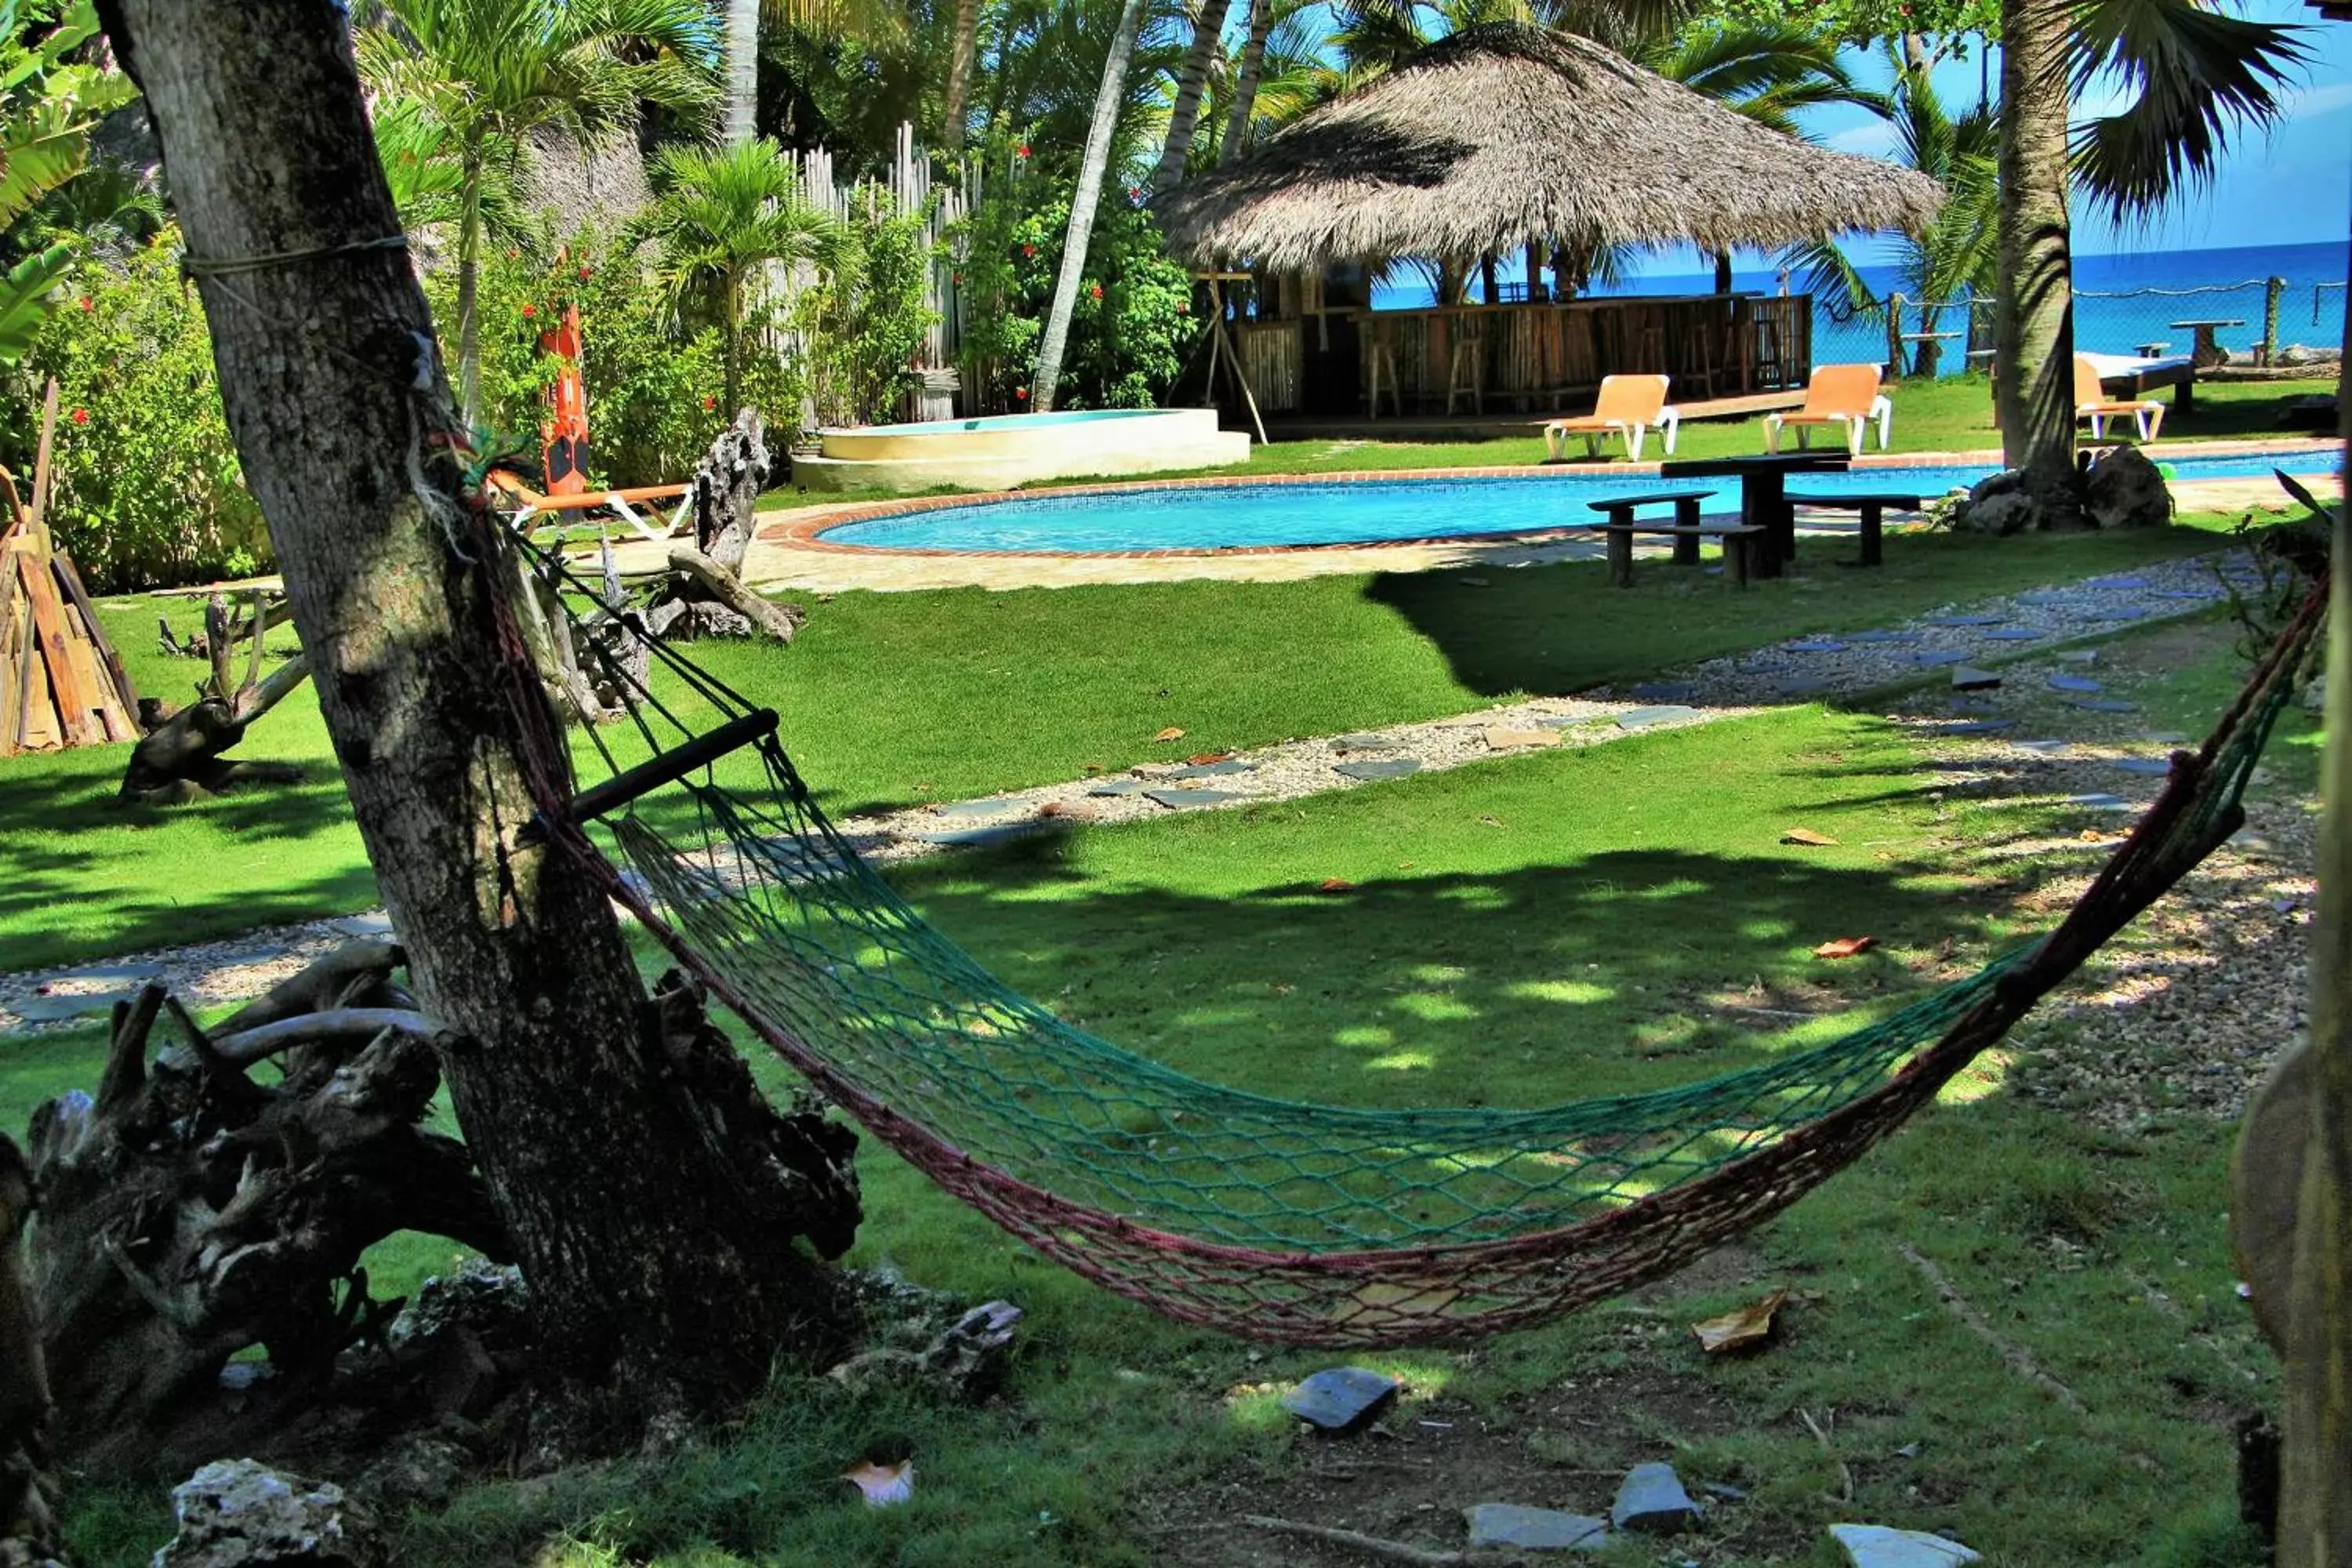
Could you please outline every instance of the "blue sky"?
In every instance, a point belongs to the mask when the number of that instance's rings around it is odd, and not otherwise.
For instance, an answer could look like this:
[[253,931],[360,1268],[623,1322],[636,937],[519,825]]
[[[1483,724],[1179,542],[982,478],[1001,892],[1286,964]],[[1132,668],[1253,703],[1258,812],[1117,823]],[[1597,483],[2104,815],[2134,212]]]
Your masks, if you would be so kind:
[[[2086,208],[2076,215],[2074,247],[2082,255],[2326,242],[2345,245],[2352,215],[2352,24],[2318,22],[2316,11],[2296,0],[2256,0],[2233,11],[2257,19],[2309,25],[2301,37],[2313,55],[2293,96],[2291,118],[2270,136],[2239,132],[2210,190],[2178,202],[2147,226],[2120,230]],[[1813,112],[1807,129],[1842,150],[1882,155],[1893,150],[1892,132],[1860,110],[1832,108]],[[1941,68],[1937,83],[1954,107],[1975,100],[1979,67],[1974,58]],[[1650,258],[1640,270],[1654,277],[1702,270],[1696,253],[1685,251]],[[1888,72],[1875,56],[1857,56],[1858,74],[1874,85],[1884,85]],[[1873,245],[1855,246],[1859,260],[1874,260]],[[1756,258],[1744,254],[1738,258],[1743,275],[1755,268]],[[2092,100],[2077,107],[2095,113],[2100,106]]]

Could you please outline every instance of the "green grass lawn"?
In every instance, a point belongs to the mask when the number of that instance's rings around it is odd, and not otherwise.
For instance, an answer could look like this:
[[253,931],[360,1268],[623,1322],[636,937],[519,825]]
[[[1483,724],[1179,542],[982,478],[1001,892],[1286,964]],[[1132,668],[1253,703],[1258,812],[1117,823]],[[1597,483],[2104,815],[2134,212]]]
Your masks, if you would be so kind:
[[[2213,546],[2222,518],[2158,531],[1979,540],[1931,534],[1896,539],[1882,571],[1859,574],[1830,563],[1835,547],[1815,547],[1793,575],[1735,594],[1717,580],[1647,571],[1633,592],[1611,589],[1598,563],[1485,572],[1483,587],[1454,573],[1332,576],[1277,584],[1180,583],[993,593],[977,589],[843,595],[813,605],[811,622],[792,647],[707,644],[695,651],[719,677],[781,711],[787,745],[831,812],[961,798],[1183,754],[1443,715],[1518,696],[1564,693],[1809,631],[1858,628],[1989,595],[2119,569]],[[307,686],[254,726],[241,753],[309,763],[310,781],[170,810],[124,806],[114,799],[125,749],[110,747],[0,760],[0,967],[34,967],[230,934],[261,924],[350,912],[373,901],[373,881],[350,820],[312,694]],[[180,700],[192,691],[198,668],[157,651],[152,621],[163,605],[188,629],[189,601],[110,601],[102,612],[141,690]],[[1164,726],[1185,731],[1181,742],[1153,743]]]
[[[2232,1369],[2270,1365],[2236,1300],[2220,1214],[2228,1130],[2186,1118],[2142,1140],[2098,1134],[2011,1093],[2014,1059],[1995,1057],[1878,1152],[1682,1282],[1475,1349],[1340,1357],[1262,1349],[1169,1324],[1039,1261],[868,1142],[859,1157],[869,1217],[855,1258],[1030,1312],[1011,1399],[976,1411],[788,1387],[747,1424],[675,1458],[479,1489],[443,1514],[404,1521],[402,1563],[730,1568],[874,1563],[1107,1564],[1349,1561],[1212,1531],[1234,1511],[1330,1493],[1332,1470],[1383,1457],[1348,1505],[1369,1522],[1392,1492],[1450,1510],[1489,1497],[1597,1511],[1622,1466],[1652,1458],[1746,1492],[1675,1551],[1710,1565],[1839,1562],[1820,1533],[1831,1519],[1948,1531],[2001,1563],[2251,1563],[2234,1532],[2228,1414],[2267,1396]],[[2049,813],[1958,808],[1905,733],[1873,718],[1804,708],[1245,810],[1078,831],[1066,841],[913,865],[899,879],[925,914],[1010,982],[1116,1041],[1202,1076],[1284,1096],[1365,1104],[1538,1104],[1700,1079],[1871,1016],[2014,938],[2016,873],[1983,870],[1977,855],[1994,837],[2067,820]],[[1346,1358],[1408,1379],[1398,1443],[1311,1441],[1274,1405],[1288,1381]],[[1907,1240],[2085,1401],[2083,1415],[2051,1403],[1950,1317],[1898,1249]],[[160,1492],[84,1497],[76,1541],[91,1564],[142,1563],[160,1538]],[[36,1098],[95,1075],[96,1039],[88,1032],[11,1047],[0,1124],[19,1124]],[[1779,1342],[1746,1362],[1702,1358],[1684,1325],[1786,1284],[1794,1290]],[[834,1477],[876,1446],[916,1457],[915,1502],[867,1511]],[[370,1262],[379,1290],[401,1291],[445,1249],[417,1237]],[[1783,1033],[1736,1006],[1759,994],[1808,996],[1825,1016]],[[2204,708],[2235,676],[2220,656],[2201,660],[2166,701]],[[1811,958],[1821,939],[1870,931],[1883,945],[1850,964]],[[1799,823],[1840,841],[1811,850],[1778,842]],[[1606,1561],[1655,1563],[1652,1544]],[[2152,1281],[2181,1316],[2149,1306]]]

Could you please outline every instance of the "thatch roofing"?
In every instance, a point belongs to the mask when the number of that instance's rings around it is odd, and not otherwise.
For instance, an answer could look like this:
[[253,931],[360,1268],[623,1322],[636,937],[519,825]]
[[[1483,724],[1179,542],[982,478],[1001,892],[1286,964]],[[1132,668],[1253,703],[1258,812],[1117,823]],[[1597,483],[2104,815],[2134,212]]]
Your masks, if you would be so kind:
[[1740,246],[1769,248],[1853,231],[1925,228],[1944,196],[1934,180],[1880,160],[1832,152],[1769,130],[1590,40],[1509,22],[1465,28],[1360,89],[1316,110],[1233,163],[1171,187],[1154,204],[1172,252],[1200,266],[1246,261],[1285,271],[1410,256],[1465,259],[1528,243],[1654,246],[1689,239],[1712,251]]

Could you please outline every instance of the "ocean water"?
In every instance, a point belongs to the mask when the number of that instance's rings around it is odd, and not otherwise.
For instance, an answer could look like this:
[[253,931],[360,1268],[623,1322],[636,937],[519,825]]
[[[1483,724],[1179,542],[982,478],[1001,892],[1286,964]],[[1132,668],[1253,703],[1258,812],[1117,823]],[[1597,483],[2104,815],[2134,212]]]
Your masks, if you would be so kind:
[[[1466,479],[1412,479],[1154,488],[1097,493],[1042,493],[982,504],[946,507],[842,524],[824,531],[828,542],[877,548],[1067,552],[1162,549],[1202,550],[1441,538],[1585,524],[1598,521],[1591,502],[1661,486],[1656,475],[1604,470]],[[1936,495],[1972,484],[1994,470],[1990,467],[1915,464],[1801,475],[1790,485],[1802,493]],[[2159,452],[2179,479],[2269,477],[2274,468],[2321,476],[2335,471],[2337,458],[2326,451],[2197,457]],[[1708,512],[1737,510],[1739,490],[1737,479],[1689,480],[1688,485],[1715,491]]]
[[[2217,342],[2235,353],[2249,350],[2262,337],[2269,277],[2287,280],[2279,303],[2280,343],[2335,347],[2342,342],[2347,262],[2347,246],[2336,242],[2074,257],[2076,345],[2084,352],[2129,353],[2144,343],[2166,342],[2168,353],[2186,354],[2193,344],[2194,331],[2171,323],[2200,319],[2235,320],[2243,325],[2216,329]],[[1875,318],[1838,321],[1815,310],[1815,363],[1885,359],[1885,325]],[[1711,293],[1714,275],[1708,272],[1646,275],[1612,292],[1630,294]],[[1775,268],[1750,255],[1736,258],[1735,288],[1778,293],[1781,284]],[[1416,279],[1375,288],[1377,308],[1428,306],[1433,298]],[[1882,296],[1899,283],[1893,266],[1861,268],[1864,278]],[[1961,371],[1963,341],[1946,343],[1945,373]],[[1934,330],[1965,331],[1966,310],[1951,310]],[[1523,266],[1508,263],[1497,268],[1504,282],[1524,277]],[[1804,291],[1802,275],[1789,279],[1790,292]],[[1909,319],[1906,331],[1921,330]]]

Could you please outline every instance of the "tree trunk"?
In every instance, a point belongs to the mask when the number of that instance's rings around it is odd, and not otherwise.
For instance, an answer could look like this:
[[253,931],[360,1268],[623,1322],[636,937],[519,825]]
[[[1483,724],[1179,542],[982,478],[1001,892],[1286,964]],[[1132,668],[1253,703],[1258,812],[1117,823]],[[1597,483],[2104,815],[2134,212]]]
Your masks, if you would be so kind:
[[961,152],[964,143],[970,84],[976,56],[976,37],[979,16],[979,0],[957,0],[956,19],[943,105],[942,147],[950,155]]
[[1734,280],[1733,256],[1729,250],[1716,253],[1714,259],[1714,274],[1715,292],[1718,295],[1727,295],[1732,291]]
[[2042,527],[2082,525],[2081,485],[2074,462],[2073,341],[2068,204],[2069,8],[2063,0],[2003,0],[2000,241],[2002,282],[1998,303],[1996,353],[2005,467],[2021,472]]
[[756,121],[760,32],[759,0],[726,0],[726,98],[723,139],[726,145],[739,145],[751,141],[756,133]]
[[[2281,1396],[2282,1448],[2280,1516],[2275,1558],[2279,1568],[2337,1568],[2352,1556],[2352,892],[2345,875],[2352,862],[2352,512],[2336,508],[2326,689],[2326,749],[2324,768],[2320,901],[2310,956],[2315,993],[2308,1051],[2312,1110],[2298,1207]],[[2347,434],[2352,427],[2352,362],[2339,371],[2339,413]],[[2347,301],[2347,328],[2352,332],[2352,301]]]
[[40,1341],[40,1326],[22,1255],[22,1235],[34,1209],[32,1174],[18,1146],[0,1131],[0,1563],[41,1568],[62,1552],[55,1514],[56,1479],[51,1468],[47,1434],[52,1407]]
[[237,275],[233,290],[200,277],[229,425],[270,531],[357,820],[426,1013],[465,1044],[443,1062],[452,1104],[522,1265],[549,1365],[604,1396],[614,1419],[660,1429],[759,1387],[776,1362],[807,1362],[838,1346],[844,1312],[829,1275],[796,1250],[797,1235],[835,1257],[855,1226],[836,1160],[798,1156],[730,1131],[747,1117],[748,1073],[731,1054],[681,1060],[666,1044],[597,871],[561,846],[516,839],[559,781],[564,742],[492,598],[504,584],[491,531],[466,509],[447,390],[431,353],[431,320],[406,254],[353,247],[399,229],[369,132],[343,20],[318,0],[105,0],[100,8],[117,56],[143,87],[194,258],[281,258]]
[[1251,0],[1249,36],[1238,68],[1233,106],[1218,156],[1219,164],[1230,162],[1244,152],[1263,67],[1265,50],[1274,18],[1274,0]]
[[1125,0],[1105,62],[1083,154],[1049,312],[1042,332],[1035,368],[1032,377],[1032,408],[1038,413],[1052,412],[1066,348],[1071,318],[1084,274],[1090,237],[1126,93],[1127,78],[1147,0]]
[[1153,190],[1163,190],[1182,180],[1213,57],[1219,47],[1231,0],[1202,0],[1181,76],[1165,141],[1152,181]]

